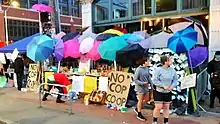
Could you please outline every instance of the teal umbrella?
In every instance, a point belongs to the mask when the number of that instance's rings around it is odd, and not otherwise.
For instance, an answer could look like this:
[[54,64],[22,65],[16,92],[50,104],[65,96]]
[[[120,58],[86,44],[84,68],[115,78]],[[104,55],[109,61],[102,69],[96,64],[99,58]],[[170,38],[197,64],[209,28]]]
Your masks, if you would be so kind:
[[127,41],[125,39],[118,37],[113,37],[111,38],[107,40],[106,40],[100,44],[98,48],[98,52],[100,53],[102,59],[113,61],[116,59],[116,53],[117,51],[122,49],[123,48],[128,45]]
[[54,47],[55,43],[54,40],[49,37],[45,35],[42,35],[34,37],[32,41],[27,45],[27,56],[32,60],[36,62],[38,61],[42,61],[47,59],[53,52],[54,51]]

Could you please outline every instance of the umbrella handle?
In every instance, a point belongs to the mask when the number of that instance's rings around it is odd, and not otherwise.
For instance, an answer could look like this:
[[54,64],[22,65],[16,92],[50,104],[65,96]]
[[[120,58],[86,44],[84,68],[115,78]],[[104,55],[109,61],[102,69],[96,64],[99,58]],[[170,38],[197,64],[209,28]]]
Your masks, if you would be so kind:
[[59,73],[60,68],[60,64],[61,64],[59,60],[58,64],[58,68],[57,73]]
[[114,61],[114,66],[116,72],[117,70],[117,64],[115,59]]

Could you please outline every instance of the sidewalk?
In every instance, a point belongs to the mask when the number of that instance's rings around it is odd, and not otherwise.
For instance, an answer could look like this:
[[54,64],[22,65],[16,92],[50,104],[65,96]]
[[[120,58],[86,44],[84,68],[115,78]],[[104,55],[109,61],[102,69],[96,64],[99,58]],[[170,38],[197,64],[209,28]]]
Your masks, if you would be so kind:
[[[54,100],[50,100],[42,103],[44,108],[39,109],[38,94],[29,92],[25,93],[26,92],[19,92],[14,89],[0,89],[0,118],[22,124],[55,124],[53,123],[60,124],[100,124],[151,124],[152,118],[152,110],[144,110],[144,114],[148,120],[147,122],[141,122],[136,119],[135,114],[131,108],[127,113],[123,113],[107,109],[103,106],[92,105],[86,106],[82,103],[80,101],[73,104],[73,110],[74,114],[70,116],[68,114],[68,103],[62,104],[56,104]],[[213,117],[202,117],[198,118],[187,116],[189,117],[177,117],[173,116],[170,120],[170,124],[219,124],[220,119]]]

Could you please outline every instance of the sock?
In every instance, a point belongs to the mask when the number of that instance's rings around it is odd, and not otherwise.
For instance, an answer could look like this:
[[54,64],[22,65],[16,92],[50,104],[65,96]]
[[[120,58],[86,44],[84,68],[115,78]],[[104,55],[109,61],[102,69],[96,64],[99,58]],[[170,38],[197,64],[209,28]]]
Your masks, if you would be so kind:
[[168,123],[168,118],[164,118],[164,123]]
[[153,117],[153,122],[157,122],[158,118]]

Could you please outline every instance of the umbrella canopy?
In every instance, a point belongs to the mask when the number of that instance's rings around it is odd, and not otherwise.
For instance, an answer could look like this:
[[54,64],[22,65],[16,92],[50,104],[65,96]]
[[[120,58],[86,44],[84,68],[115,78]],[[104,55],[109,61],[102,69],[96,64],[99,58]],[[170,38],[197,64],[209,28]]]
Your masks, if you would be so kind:
[[63,41],[64,42],[70,40],[71,40],[76,37],[79,33],[77,32],[72,32],[70,33],[69,33],[65,35],[61,38]]
[[120,26],[116,26],[112,29],[117,30],[125,34],[128,33],[126,29],[124,28],[118,27]]
[[61,40],[64,35],[65,37],[66,33],[62,32],[59,33],[54,36],[55,39]]
[[69,40],[65,42],[64,45],[64,56],[65,58],[69,57],[76,58],[80,57],[81,55],[79,51],[80,44],[79,43],[77,40]]
[[104,41],[112,37],[119,36],[115,34],[99,34],[96,38],[97,41]]
[[62,40],[60,40],[56,43],[55,48],[55,56],[58,61],[61,61],[63,59],[64,55],[64,44]]
[[81,42],[79,50],[82,54],[84,54],[88,52],[92,49],[94,43],[94,39],[90,37],[89,37],[85,39]]
[[94,44],[91,50],[87,53],[87,57],[90,58],[90,59],[95,61],[100,59],[101,57],[98,51],[98,48],[101,43],[101,41],[94,41]]
[[191,22],[179,22],[181,23],[177,23],[170,26],[168,27],[170,28],[172,32],[176,33],[178,31],[186,28],[191,25],[195,26],[194,27],[194,29],[197,33],[198,31],[198,40],[197,44],[204,45],[204,39],[203,34],[201,30],[197,24],[192,25],[194,24]]
[[147,52],[147,50],[142,47],[138,44],[129,44],[129,45],[118,51],[117,50],[116,57],[117,63],[121,65],[123,67],[135,66],[136,65],[136,61],[141,59]]
[[189,51],[187,56],[189,61],[190,59],[191,61],[192,62],[188,61],[189,66],[193,68],[195,68],[202,64],[208,57],[208,48],[206,47],[199,46],[197,47],[196,48]]
[[128,43],[124,40],[119,37],[113,37],[101,43],[99,47],[98,46],[98,50],[102,58],[103,59],[113,61],[116,59],[116,52],[121,49],[128,45]]
[[133,44],[139,43],[141,40],[145,40],[143,39],[145,38],[139,35],[133,34],[124,34],[119,37],[127,41],[128,43]]
[[196,45],[197,41],[197,33],[191,26],[179,31],[174,34],[168,41],[168,48],[172,50],[172,51],[176,53],[187,52],[193,47]]
[[46,12],[53,13],[53,9],[49,6],[42,4],[34,4],[32,7],[32,9],[36,10],[40,12]]
[[80,38],[78,38],[80,43],[84,40],[90,37],[90,38],[95,39],[96,39],[97,35],[98,34],[90,33],[85,33],[82,35],[78,37]]
[[137,31],[133,33],[133,34],[144,37],[144,39],[146,39],[150,37],[151,36],[147,33],[143,31]]
[[32,60],[36,62],[37,61],[41,61],[45,60],[53,53],[54,47],[54,43],[53,39],[52,39],[49,37],[45,35],[42,35],[34,37],[32,41],[27,45],[27,56]]
[[111,29],[104,31],[103,34],[115,34],[119,36],[123,35],[123,33],[117,30]]
[[167,48],[167,43],[168,39],[173,35],[165,32],[161,32],[157,34],[150,37],[146,39],[141,41],[140,44],[143,48],[147,49],[148,48]]

